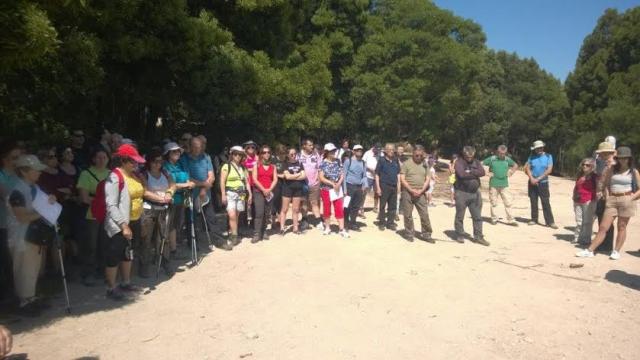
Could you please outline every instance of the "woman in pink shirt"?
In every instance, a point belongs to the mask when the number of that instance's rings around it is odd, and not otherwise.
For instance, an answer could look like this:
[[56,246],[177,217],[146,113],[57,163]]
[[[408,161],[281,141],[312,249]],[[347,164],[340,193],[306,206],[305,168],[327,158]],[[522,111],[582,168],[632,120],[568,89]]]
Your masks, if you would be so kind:
[[574,233],[574,238],[573,243],[578,243],[584,245],[590,245],[596,204],[596,183],[597,177],[594,171],[595,164],[592,158],[585,158],[581,162],[573,192],[574,209],[576,222],[576,227]]

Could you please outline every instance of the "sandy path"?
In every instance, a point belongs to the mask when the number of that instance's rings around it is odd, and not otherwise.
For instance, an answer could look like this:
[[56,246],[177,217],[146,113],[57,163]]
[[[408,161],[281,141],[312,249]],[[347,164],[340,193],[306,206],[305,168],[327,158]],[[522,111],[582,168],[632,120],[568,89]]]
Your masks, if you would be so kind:
[[[372,224],[373,214],[368,212],[368,229],[346,241],[337,236],[323,237],[315,230],[301,236],[289,235],[254,245],[246,241],[232,252],[215,251],[198,267],[176,275],[174,280],[163,282],[136,302],[116,308],[102,296],[102,290],[72,286],[75,316],[63,317],[60,309],[51,310],[49,320],[36,328],[26,321],[17,324],[14,353],[27,353],[31,359],[68,359],[88,356],[103,359],[179,358],[184,359],[400,359],[404,358],[505,359],[637,359],[640,351],[640,242],[640,220],[634,217],[629,228],[630,236],[621,260],[615,262],[602,255],[586,261],[573,258],[574,246],[562,239],[572,232],[563,227],[574,225],[570,196],[573,182],[555,177],[551,185],[554,214],[561,230],[523,224],[516,228],[485,223],[485,233],[492,247],[453,243],[443,232],[452,229],[454,210],[444,206],[441,198],[430,212],[436,238],[443,239],[434,245],[418,241],[410,244],[391,232],[380,233]],[[515,216],[529,218],[525,175],[517,173],[511,183],[516,193]],[[585,263],[584,268],[570,269],[569,263]],[[483,214],[489,216],[489,204],[486,200]],[[465,225],[471,231],[470,218]]]

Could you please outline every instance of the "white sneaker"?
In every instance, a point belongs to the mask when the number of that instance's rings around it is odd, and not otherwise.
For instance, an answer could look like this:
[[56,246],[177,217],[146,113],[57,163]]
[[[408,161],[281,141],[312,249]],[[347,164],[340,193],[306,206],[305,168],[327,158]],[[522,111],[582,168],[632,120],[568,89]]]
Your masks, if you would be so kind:
[[346,231],[348,230],[342,229],[344,230],[340,230],[339,234],[344,238],[350,238],[350,236],[348,232]]
[[324,229],[322,233],[324,235],[329,235],[331,234],[331,230],[330,227],[328,227]]
[[316,227],[318,230],[322,231],[324,230],[324,226],[322,222],[319,222]]
[[619,252],[615,250],[614,249],[611,253],[610,258],[612,260],[619,260],[621,256]]
[[586,258],[590,258],[594,257],[594,253],[588,249],[583,249],[575,254],[576,257]]

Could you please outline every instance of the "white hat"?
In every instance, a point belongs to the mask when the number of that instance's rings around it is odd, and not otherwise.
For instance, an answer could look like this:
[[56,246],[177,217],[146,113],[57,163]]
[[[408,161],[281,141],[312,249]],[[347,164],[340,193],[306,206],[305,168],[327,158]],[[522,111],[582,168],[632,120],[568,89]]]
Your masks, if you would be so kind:
[[242,153],[244,154],[245,152],[243,148],[243,147],[237,145],[232,147],[231,147],[229,151],[230,154],[236,152]]
[[358,144],[353,147],[353,151],[359,150],[363,150],[363,146]]
[[531,148],[531,150],[536,150],[534,149],[545,147],[545,143],[544,142],[540,140],[536,140]]
[[173,142],[169,142],[165,144],[163,148],[163,155],[165,155],[171,151],[178,150],[182,150],[182,149],[177,143]]
[[614,136],[608,135],[604,140],[604,141],[609,143],[613,145],[614,149],[616,146],[616,138]]
[[335,145],[332,143],[328,143],[324,145],[324,151],[330,151],[328,152],[335,151],[337,149]]
[[39,171],[42,171],[47,168],[47,166],[41,163],[39,159],[34,155],[22,155],[15,161],[15,166],[19,168],[23,167],[28,168]]

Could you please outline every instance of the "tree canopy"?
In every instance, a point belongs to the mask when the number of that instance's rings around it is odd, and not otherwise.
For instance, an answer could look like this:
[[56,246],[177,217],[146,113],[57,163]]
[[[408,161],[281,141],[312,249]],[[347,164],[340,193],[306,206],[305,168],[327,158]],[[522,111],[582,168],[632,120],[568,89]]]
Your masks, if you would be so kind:
[[250,138],[260,141],[297,142],[303,134],[323,140],[347,136],[364,142],[408,140],[455,151],[467,143],[486,149],[504,143],[520,161],[527,157],[531,141],[541,137],[567,166],[589,153],[601,138],[610,133],[638,151],[640,144],[640,122],[636,119],[640,106],[640,7],[621,14],[609,9],[584,41],[575,68],[563,84],[538,66],[535,60],[487,48],[481,26],[423,0],[290,0],[257,0],[215,1],[193,0],[142,1],[68,0],[46,1],[11,0],[0,5],[0,120],[4,136],[62,139],[73,128],[97,131],[104,127],[152,142],[186,130],[207,134],[213,147]]

